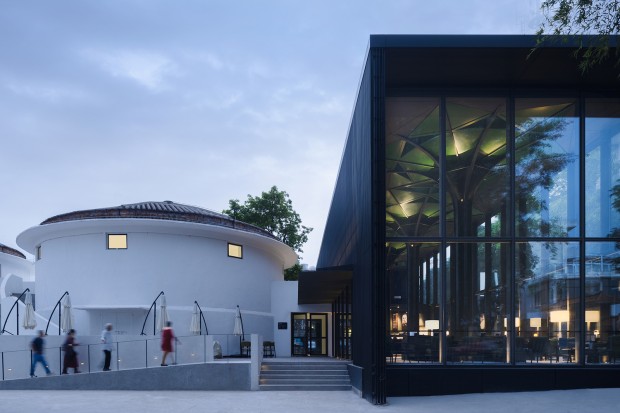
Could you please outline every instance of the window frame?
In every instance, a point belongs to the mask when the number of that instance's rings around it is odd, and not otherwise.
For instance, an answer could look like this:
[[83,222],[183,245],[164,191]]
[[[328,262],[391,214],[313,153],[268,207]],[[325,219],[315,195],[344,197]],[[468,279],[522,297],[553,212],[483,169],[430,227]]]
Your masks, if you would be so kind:
[[[243,259],[243,245],[229,242],[227,244],[227,253],[228,257],[233,258],[239,259]],[[239,249],[240,254],[239,256],[231,254],[231,246],[238,247]]]
[[[107,233],[106,236],[106,249],[109,250],[124,250],[128,249],[128,234],[126,233]],[[112,236],[124,236],[125,238],[125,247],[123,248],[118,248],[110,247],[110,237]]]

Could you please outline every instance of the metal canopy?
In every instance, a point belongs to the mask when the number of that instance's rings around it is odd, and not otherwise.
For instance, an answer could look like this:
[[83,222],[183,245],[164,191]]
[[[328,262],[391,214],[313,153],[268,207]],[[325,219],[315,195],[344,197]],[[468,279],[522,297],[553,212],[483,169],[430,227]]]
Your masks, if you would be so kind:
[[352,271],[348,270],[319,270],[315,271],[305,271],[300,273],[298,281],[298,304],[331,304],[340,294],[345,288],[351,284],[352,276]]

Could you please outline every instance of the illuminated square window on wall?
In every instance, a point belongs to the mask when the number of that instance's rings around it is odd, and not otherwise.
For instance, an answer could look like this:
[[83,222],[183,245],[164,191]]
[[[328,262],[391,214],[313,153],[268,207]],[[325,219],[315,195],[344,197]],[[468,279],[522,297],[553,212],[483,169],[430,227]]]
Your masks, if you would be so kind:
[[127,249],[127,234],[107,234],[107,249]]
[[228,244],[228,256],[231,257],[241,259],[243,258],[243,247],[244,246],[235,244],[229,243]]

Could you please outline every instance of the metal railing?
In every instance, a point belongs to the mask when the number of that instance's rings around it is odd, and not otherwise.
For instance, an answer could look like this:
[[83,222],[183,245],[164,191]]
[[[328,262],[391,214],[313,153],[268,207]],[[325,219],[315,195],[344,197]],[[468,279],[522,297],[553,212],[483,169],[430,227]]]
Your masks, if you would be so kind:
[[[208,344],[218,342],[220,348],[223,361],[241,357],[239,345],[239,336],[224,334],[213,334],[211,335],[195,335],[178,337],[174,347],[174,352],[168,356],[167,364],[184,365],[188,364],[205,363],[213,359],[213,349],[208,349]],[[157,367],[161,366],[161,340],[158,336],[152,338],[113,342],[111,369],[116,371]],[[22,379],[30,377],[30,370],[32,358],[32,350],[15,350],[0,352],[2,375],[2,380]],[[103,343],[78,345],[76,349],[78,356],[78,368],[81,373],[88,373],[102,371],[104,362]],[[56,376],[62,372],[64,355],[61,347],[46,347],[44,354],[48,366]],[[42,367],[38,363],[35,373],[44,374]],[[214,361],[219,361],[216,353]],[[71,368],[69,374],[74,373]]]

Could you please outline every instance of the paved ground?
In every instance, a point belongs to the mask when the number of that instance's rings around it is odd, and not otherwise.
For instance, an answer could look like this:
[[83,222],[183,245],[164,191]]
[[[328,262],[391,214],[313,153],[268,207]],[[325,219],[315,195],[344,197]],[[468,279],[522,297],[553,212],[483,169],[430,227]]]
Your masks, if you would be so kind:
[[388,406],[374,406],[350,392],[295,392],[173,391],[162,392],[140,391],[0,391],[0,413],[48,412],[133,413],[185,413],[190,412],[227,413],[325,413],[373,412],[388,413],[396,412],[419,413],[479,413],[483,412],[518,413],[616,413],[620,412],[620,389],[588,389],[582,390],[517,393],[476,394],[452,396],[390,398]]

